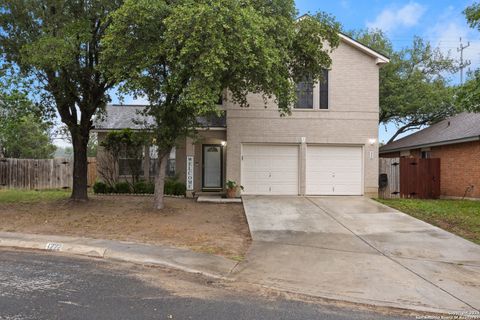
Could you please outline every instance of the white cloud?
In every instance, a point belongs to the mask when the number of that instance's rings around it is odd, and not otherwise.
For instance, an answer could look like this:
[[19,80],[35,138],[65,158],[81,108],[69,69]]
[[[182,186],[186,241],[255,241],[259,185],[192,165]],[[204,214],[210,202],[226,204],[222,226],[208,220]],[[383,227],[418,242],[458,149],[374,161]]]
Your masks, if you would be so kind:
[[350,9],[350,2],[346,0],[341,0],[340,3],[341,7],[344,9]]
[[[463,46],[470,42],[470,46],[464,50],[464,61],[468,60],[471,61],[471,65],[465,69],[465,74],[469,67],[472,70],[476,69],[480,67],[480,39],[480,33],[476,30],[470,28],[466,23],[465,18],[461,12],[457,12],[449,8],[440,18],[434,26],[428,30],[427,29],[426,37],[433,45],[439,47],[443,53],[447,54],[456,59],[460,59],[460,54],[457,50],[460,44],[460,38],[462,38]],[[454,79],[455,81],[459,81],[459,74]]]
[[374,21],[370,21],[366,24],[368,28],[380,29],[386,32],[389,32],[399,27],[412,27],[418,24],[419,21],[425,12],[426,8],[418,3],[414,2],[411,2],[399,8],[393,7],[384,9],[375,19]]

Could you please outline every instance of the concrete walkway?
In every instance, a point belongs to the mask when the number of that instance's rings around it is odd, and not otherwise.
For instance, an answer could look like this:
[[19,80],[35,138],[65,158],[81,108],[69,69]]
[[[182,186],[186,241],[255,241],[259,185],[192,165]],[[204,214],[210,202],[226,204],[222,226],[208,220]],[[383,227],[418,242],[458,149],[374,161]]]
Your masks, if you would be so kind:
[[189,250],[165,246],[157,246],[127,242],[73,237],[40,235],[0,232],[0,247],[9,247],[52,251],[78,255],[82,255],[107,259],[123,261],[145,265],[169,267],[188,272],[197,273],[216,278],[226,278],[238,262],[218,256],[193,252]]
[[233,279],[262,284],[273,288],[322,297],[376,305],[434,312],[477,312],[480,308],[480,246],[371,200],[361,197],[279,197],[251,196],[243,199],[248,221],[254,241],[245,261],[234,270]]

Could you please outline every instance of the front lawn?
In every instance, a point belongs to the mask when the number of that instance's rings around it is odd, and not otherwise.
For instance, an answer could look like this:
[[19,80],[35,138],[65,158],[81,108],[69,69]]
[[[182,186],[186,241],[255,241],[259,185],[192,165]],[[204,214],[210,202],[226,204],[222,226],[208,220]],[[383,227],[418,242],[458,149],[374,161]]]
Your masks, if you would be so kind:
[[70,190],[43,190],[41,191],[31,190],[0,189],[0,204],[13,203],[32,203],[46,201],[52,201],[57,200],[66,199],[70,196],[71,192]]
[[402,199],[378,199],[379,202],[434,225],[474,242],[480,245],[480,201],[458,200],[424,200]]
[[238,260],[242,259],[249,245],[250,235],[242,204],[218,204],[198,203],[191,199],[177,198],[166,198],[166,209],[159,211],[153,210],[153,196],[111,195],[90,195],[90,201],[85,203],[73,203],[69,201],[70,192],[66,191],[22,191],[0,190],[0,231],[75,236],[104,239],[123,240],[135,242],[184,247],[195,251],[215,254]]

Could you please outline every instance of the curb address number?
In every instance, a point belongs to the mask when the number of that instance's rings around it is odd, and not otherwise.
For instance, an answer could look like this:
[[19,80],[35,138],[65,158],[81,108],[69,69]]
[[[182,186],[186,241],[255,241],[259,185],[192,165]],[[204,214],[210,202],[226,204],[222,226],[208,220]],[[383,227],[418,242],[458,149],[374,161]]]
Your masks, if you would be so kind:
[[47,243],[45,249],[49,251],[60,251],[62,247],[62,244],[60,243]]

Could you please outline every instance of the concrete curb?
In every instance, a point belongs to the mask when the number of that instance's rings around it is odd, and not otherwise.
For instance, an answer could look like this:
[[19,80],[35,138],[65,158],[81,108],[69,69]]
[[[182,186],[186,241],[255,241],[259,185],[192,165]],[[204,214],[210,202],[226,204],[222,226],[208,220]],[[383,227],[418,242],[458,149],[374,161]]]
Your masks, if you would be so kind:
[[10,247],[30,249],[50,251],[53,252],[59,252],[94,257],[103,258],[107,248],[93,245],[80,244],[73,241],[73,238],[54,236],[47,236],[27,234],[11,233],[6,233],[2,232],[0,235],[0,247]]
[[75,255],[86,256],[152,266],[159,266],[171,268],[191,273],[201,274],[210,277],[220,279],[226,279],[238,262],[218,256],[194,252],[185,249],[163,246],[155,246],[128,242],[71,237],[0,232],[0,247],[31,249],[65,253]]

